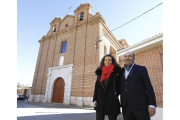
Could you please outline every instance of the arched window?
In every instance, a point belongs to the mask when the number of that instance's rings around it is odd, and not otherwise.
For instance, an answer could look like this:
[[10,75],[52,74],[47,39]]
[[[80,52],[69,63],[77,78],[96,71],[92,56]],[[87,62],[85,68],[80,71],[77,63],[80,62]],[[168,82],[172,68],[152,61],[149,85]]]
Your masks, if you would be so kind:
[[67,42],[68,41],[62,43],[61,53],[65,53],[66,52]]
[[81,12],[80,14],[79,21],[83,20],[84,16],[84,12]]
[[56,32],[56,24],[53,28],[53,32]]

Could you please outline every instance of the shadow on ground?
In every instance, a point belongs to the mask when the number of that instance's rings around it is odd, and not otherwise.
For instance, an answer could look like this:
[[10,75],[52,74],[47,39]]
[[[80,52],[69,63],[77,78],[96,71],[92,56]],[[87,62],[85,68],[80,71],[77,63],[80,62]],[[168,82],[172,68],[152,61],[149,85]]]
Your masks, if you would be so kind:
[[[17,120],[95,120],[96,118],[96,117],[95,113],[78,113],[74,114],[72,113],[70,114],[60,114],[46,115],[30,116],[21,117],[17,117]],[[119,115],[117,120],[123,120],[121,116],[120,117]],[[105,120],[108,120],[108,118],[109,117],[105,116]],[[48,113],[50,113],[49,111]]]

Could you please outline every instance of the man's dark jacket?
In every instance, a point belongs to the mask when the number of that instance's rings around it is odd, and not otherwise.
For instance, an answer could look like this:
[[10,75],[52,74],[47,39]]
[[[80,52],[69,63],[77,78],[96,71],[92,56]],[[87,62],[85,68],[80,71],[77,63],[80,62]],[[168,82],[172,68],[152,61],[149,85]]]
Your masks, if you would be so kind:
[[125,70],[126,69],[122,68],[123,72],[120,79],[120,88],[121,102],[121,106],[124,107],[126,103],[126,101],[130,108],[141,109],[148,109],[149,104],[150,105],[152,105],[156,106],[156,101],[154,91],[152,86],[150,80],[147,70],[145,66],[142,66],[134,64],[134,65],[131,70],[126,80],[125,81],[125,76],[124,74]]
[[102,74],[102,70],[101,69],[97,69],[95,72],[97,76],[97,80],[96,80],[94,92],[93,101],[97,101],[97,107],[94,108],[98,113],[107,115],[116,116],[119,114],[120,114],[120,103],[118,98],[120,89],[119,84],[120,86],[120,80],[121,68],[117,66],[117,67],[114,68],[114,72],[112,72],[107,83],[106,89],[102,82],[100,82],[101,74]]

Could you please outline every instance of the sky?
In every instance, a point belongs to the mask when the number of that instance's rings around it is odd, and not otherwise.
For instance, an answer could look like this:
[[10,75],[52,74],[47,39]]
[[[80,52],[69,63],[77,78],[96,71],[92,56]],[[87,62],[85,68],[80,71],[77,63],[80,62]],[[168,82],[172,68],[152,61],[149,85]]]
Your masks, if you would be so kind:
[[[74,11],[79,5],[83,3],[87,3],[91,2],[92,9],[90,14],[95,15],[98,9],[105,20],[107,25],[110,30],[112,30],[120,26],[138,16],[154,7],[159,4],[163,2],[163,0],[65,0],[21,0],[17,0],[17,81],[26,85],[32,85],[36,63],[40,45],[38,41],[42,38],[43,35],[47,34],[50,28],[50,23],[55,17],[59,16],[64,18],[69,12],[69,7],[71,7],[70,12],[71,15],[74,15]],[[124,39],[128,42],[129,46],[131,46],[141,41],[149,38],[163,32],[163,4],[162,4],[139,18],[112,32],[117,40]]]

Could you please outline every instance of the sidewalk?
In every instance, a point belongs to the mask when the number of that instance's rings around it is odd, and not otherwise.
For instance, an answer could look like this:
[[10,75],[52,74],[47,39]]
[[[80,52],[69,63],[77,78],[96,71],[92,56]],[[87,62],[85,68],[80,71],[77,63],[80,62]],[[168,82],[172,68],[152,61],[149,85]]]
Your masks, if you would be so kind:
[[[67,105],[60,103],[43,103],[31,102],[27,102],[25,103],[39,106],[43,106],[53,108],[64,108],[79,109],[83,109],[94,110],[94,108],[89,106],[81,106],[71,105]],[[163,118],[163,108],[156,108],[156,115],[152,117],[151,116],[151,120],[162,120]],[[117,118],[117,120],[124,120],[122,114],[120,114]]]
[[[94,108],[89,106],[81,106],[71,105],[67,105],[60,103],[51,103],[53,102],[49,103],[44,103],[30,102],[25,102],[28,104],[40,106],[43,106],[51,108],[64,108],[79,109],[83,109],[94,110]],[[117,120],[124,120],[122,114],[120,114],[117,118]]]
[[94,108],[89,106],[81,106],[71,105],[67,105],[60,103],[52,103],[54,102],[48,103],[44,103],[30,102],[25,102],[28,104],[36,105],[40,106],[44,106],[54,108],[68,108],[81,109],[90,109],[94,110]]

